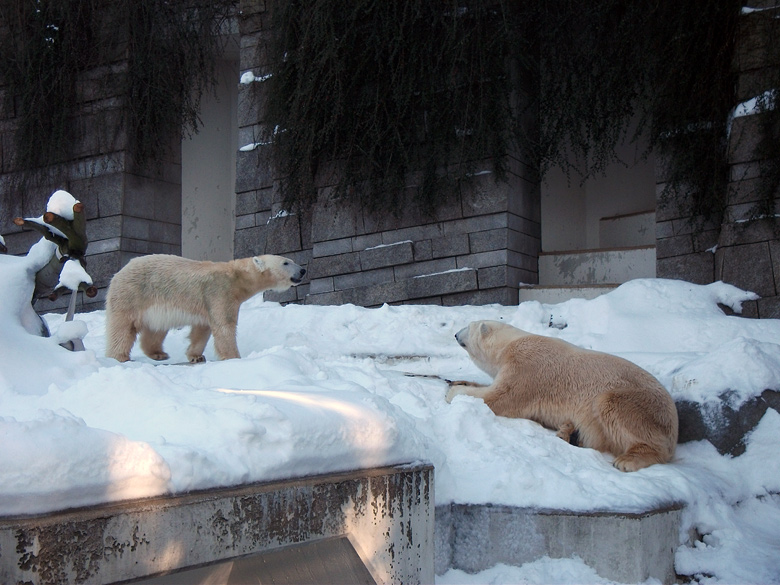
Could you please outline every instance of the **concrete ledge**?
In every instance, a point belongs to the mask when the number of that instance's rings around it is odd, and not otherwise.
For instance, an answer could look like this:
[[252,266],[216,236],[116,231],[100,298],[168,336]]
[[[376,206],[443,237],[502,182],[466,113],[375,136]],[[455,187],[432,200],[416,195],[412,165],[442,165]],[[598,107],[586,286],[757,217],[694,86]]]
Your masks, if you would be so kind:
[[519,302],[536,301],[546,304],[558,304],[576,298],[591,300],[616,289],[618,285],[602,284],[604,285],[576,286],[567,285],[559,286],[551,286],[529,285],[521,286],[518,292]]
[[336,538],[347,539],[374,580],[380,583],[432,583],[434,578],[433,553],[433,468],[425,464],[391,467],[223,489],[87,508],[32,517],[0,518],[0,583],[51,584],[106,584],[167,574],[279,550],[287,546]]
[[640,583],[654,577],[664,583],[675,583],[674,554],[679,542],[679,531],[682,508],[677,505],[640,514],[603,513],[577,514],[572,512],[537,510],[504,506],[454,504],[436,507],[436,549],[435,572],[440,575],[452,568],[475,573],[502,563],[518,566],[545,556],[553,558],[568,558],[577,555],[604,578],[623,583]]
[[618,284],[637,278],[656,278],[656,249],[654,245],[639,247],[539,253],[539,283],[545,285],[569,285]]

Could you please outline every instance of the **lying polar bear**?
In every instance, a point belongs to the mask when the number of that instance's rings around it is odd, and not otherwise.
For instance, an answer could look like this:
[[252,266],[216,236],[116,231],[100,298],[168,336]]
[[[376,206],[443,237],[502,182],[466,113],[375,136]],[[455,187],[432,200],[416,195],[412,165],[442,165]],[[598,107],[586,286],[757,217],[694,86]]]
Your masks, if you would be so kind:
[[463,381],[452,382],[446,399],[449,403],[455,395],[465,394],[481,398],[499,416],[531,419],[546,427],[558,430],[558,436],[568,441],[575,431],[579,436],[579,444],[615,455],[614,466],[623,471],[634,471],[651,465],[670,461],[674,454],[678,436],[678,418],[675,405],[670,395],[652,375],[629,361],[609,354],[583,349],[558,339],[535,335],[497,321],[476,321],[457,333],[456,338],[477,366],[494,378],[492,385],[485,386]]
[[272,255],[265,255],[222,262],[195,261],[172,255],[157,254],[134,258],[113,277],[109,286],[106,303],[106,355],[122,362],[129,360],[131,350],[139,333],[141,348],[146,355],[155,360],[166,360],[169,356],[161,347],[169,329],[187,325],[191,326],[189,347],[185,353],[191,363],[204,362],[203,351],[212,332],[216,354],[221,360],[240,357],[236,341],[236,329],[240,304],[256,294],[265,290],[282,291],[300,283],[306,271],[288,258]]

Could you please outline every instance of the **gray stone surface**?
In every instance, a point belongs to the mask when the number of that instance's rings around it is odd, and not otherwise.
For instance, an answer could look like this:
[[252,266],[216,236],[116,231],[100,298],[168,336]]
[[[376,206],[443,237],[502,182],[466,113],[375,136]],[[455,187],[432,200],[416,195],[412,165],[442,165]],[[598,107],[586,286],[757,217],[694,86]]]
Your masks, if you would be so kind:
[[726,247],[716,252],[716,278],[735,285],[742,289],[754,292],[763,297],[775,296],[778,292],[775,287],[772,263],[768,242],[760,242],[758,243]]
[[780,296],[774,296],[772,297],[764,298],[757,300],[757,309],[758,313],[757,316],[761,318],[780,319]]
[[753,430],[768,409],[780,412],[780,392],[766,389],[761,395],[746,402],[735,408],[731,406],[728,393],[720,396],[718,400],[711,403],[695,403],[687,401],[677,401],[679,421],[679,443],[691,441],[707,440],[713,444],[720,453],[735,456],[743,454],[746,447],[744,437]]
[[457,265],[456,258],[451,257],[422,261],[394,267],[394,273],[396,280],[401,280],[424,275],[444,272],[456,269]]
[[404,241],[365,249],[360,252],[360,263],[363,270],[369,270],[377,268],[410,263],[414,261],[413,245],[411,241]]
[[379,268],[381,269],[368,270],[335,276],[334,279],[334,285],[337,290],[354,289],[363,287],[379,285],[394,282],[393,268]]
[[360,254],[355,252],[341,254],[328,256],[313,257],[309,264],[308,268],[312,277],[323,278],[346,274],[361,272]]
[[656,250],[657,258],[661,259],[671,257],[686,255],[694,253],[692,236],[689,234],[685,234],[656,240]]
[[435,570],[439,575],[452,568],[475,573],[502,563],[518,566],[545,556],[553,558],[568,558],[577,555],[602,577],[622,583],[641,583],[651,578],[667,583],[675,583],[674,553],[679,543],[681,508],[677,505],[638,514],[604,513],[582,514],[491,505],[453,505],[436,507]]
[[656,263],[656,274],[658,278],[683,279],[698,284],[708,284],[714,281],[714,254],[707,252],[669,258],[659,258]]
[[53,584],[108,584],[162,574],[281,549],[287,545],[334,537],[347,537],[367,569],[378,583],[417,584],[434,582],[434,550],[433,469],[426,465],[409,465],[200,492],[174,497],[164,497],[24,518],[0,518],[0,583]]
[[431,251],[432,258],[441,258],[451,256],[468,254],[471,251],[469,245],[469,236],[464,232],[430,239]]

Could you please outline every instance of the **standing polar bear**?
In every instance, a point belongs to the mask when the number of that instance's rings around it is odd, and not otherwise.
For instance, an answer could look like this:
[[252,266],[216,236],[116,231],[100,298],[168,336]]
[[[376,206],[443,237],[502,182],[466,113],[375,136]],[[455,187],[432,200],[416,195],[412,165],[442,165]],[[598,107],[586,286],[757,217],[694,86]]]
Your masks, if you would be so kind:
[[213,331],[216,355],[222,360],[240,357],[236,341],[236,330],[240,304],[256,294],[265,290],[282,291],[300,283],[306,271],[288,258],[272,255],[265,255],[222,262],[196,261],[172,255],[157,254],[134,258],[113,277],[109,286],[106,302],[106,355],[122,362],[129,360],[131,350],[139,333],[141,348],[146,355],[155,360],[166,360],[169,356],[161,347],[169,329],[189,325],[191,329],[189,337],[191,343],[185,354],[191,363],[205,362],[203,351]]
[[670,461],[674,454],[678,436],[678,418],[675,405],[670,395],[652,375],[629,361],[609,354],[583,349],[558,339],[535,335],[497,321],[476,321],[456,334],[457,341],[467,352],[476,365],[494,378],[493,384],[486,386],[460,381],[451,383],[447,398],[448,403],[457,395],[464,394],[481,398],[499,416],[531,419],[544,426],[558,431],[558,436],[568,441],[577,432],[580,445],[616,455],[614,466],[623,471],[634,471],[651,465]]

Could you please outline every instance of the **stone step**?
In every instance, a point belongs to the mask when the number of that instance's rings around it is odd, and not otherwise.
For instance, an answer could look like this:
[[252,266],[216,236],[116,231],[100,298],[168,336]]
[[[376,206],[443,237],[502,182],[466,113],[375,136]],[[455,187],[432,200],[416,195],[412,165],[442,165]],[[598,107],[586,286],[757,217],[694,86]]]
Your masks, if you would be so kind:
[[620,284],[636,278],[654,278],[656,274],[656,254],[655,245],[623,248],[596,249],[576,251],[542,252],[539,256],[539,284],[545,286],[580,286],[587,285]]
[[412,464],[188,493],[23,517],[0,517],[0,584],[23,583],[32,585],[109,584],[131,581],[151,585],[228,585],[260,581],[277,583],[338,582],[426,584],[434,582],[434,542],[433,467],[425,464]]
[[544,304],[558,304],[569,300],[575,298],[590,300],[607,293],[615,289],[616,285],[569,286],[555,286],[523,285],[518,292],[519,302],[533,301],[537,301]]
[[664,583],[675,583],[674,554],[678,547],[682,507],[674,505],[641,513],[576,513],[564,511],[530,509],[496,505],[436,505],[435,570],[439,576],[452,568],[476,574],[500,563],[517,566],[545,557],[564,558],[578,556],[603,578],[622,583],[642,583],[652,578]]
[[642,212],[601,218],[599,222],[599,245],[604,248],[611,248],[645,246],[655,245],[656,235],[655,231],[656,215],[654,210]]

